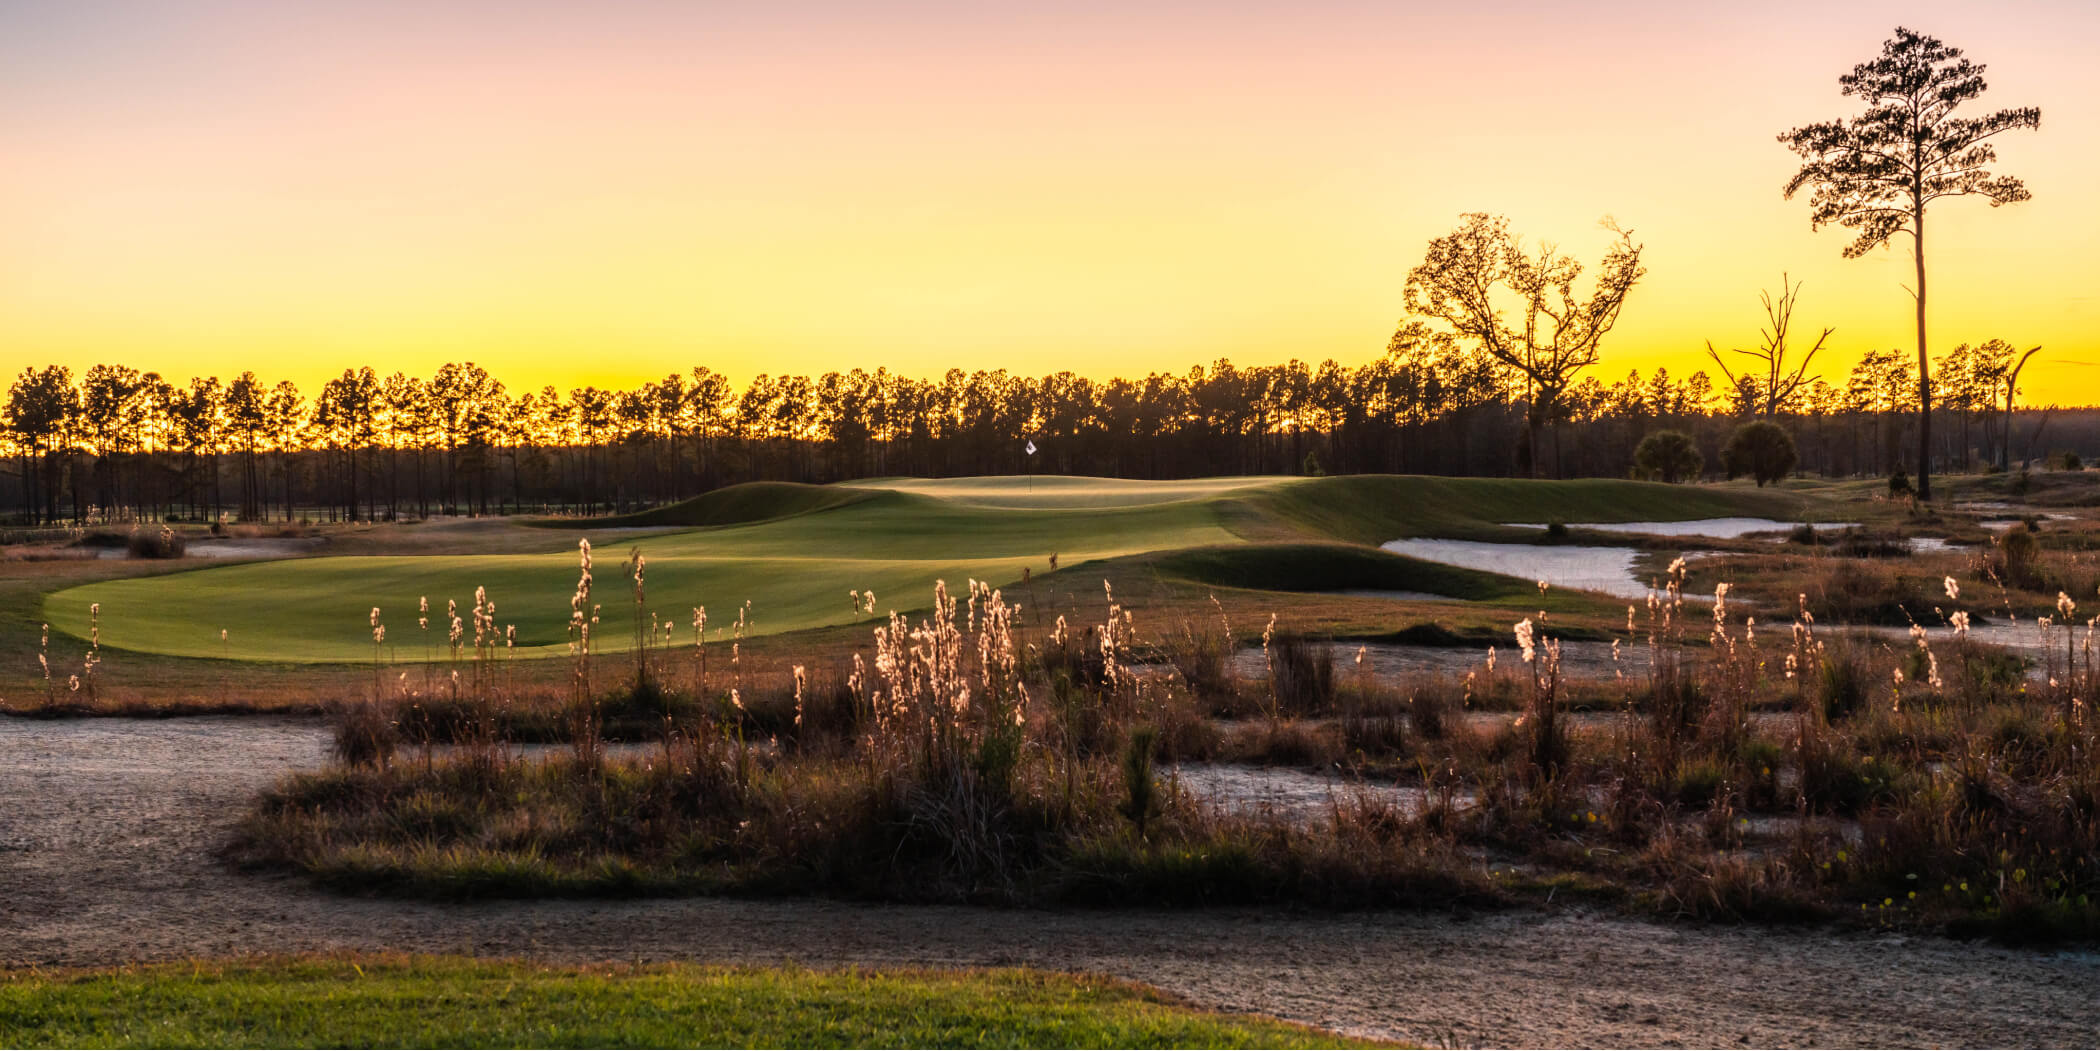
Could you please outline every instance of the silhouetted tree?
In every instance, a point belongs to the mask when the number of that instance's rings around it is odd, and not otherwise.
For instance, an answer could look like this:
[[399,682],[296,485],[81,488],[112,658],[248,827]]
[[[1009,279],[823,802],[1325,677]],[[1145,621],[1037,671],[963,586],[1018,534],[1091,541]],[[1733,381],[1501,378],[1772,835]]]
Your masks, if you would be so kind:
[[1663,430],[1649,434],[1642,439],[1635,451],[1635,464],[1642,471],[1665,482],[1674,483],[1682,479],[1696,478],[1704,468],[1704,458],[1691,438],[1680,431]]
[[[1507,219],[1469,212],[1454,232],[1431,240],[1423,262],[1411,271],[1404,292],[1409,314],[1441,323],[1446,328],[1439,335],[1467,343],[1517,375],[1528,389],[1524,447],[1530,475],[1539,473],[1538,426],[1555,418],[1559,400],[1580,371],[1597,363],[1600,343],[1616,322],[1628,293],[1645,272],[1640,264],[1642,247],[1632,241],[1631,233],[1605,221],[1618,238],[1603,260],[1589,298],[1579,301],[1573,289],[1582,265],[1545,244],[1532,254],[1509,232]],[[1504,308],[1514,306],[1517,321],[1505,320]]]
[[1784,188],[1789,199],[1804,186],[1812,187],[1812,226],[1835,223],[1861,232],[1843,252],[1847,258],[1859,257],[1905,232],[1912,236],[1914,249],[1919,437],[1917,496],[1930,501],[1931,389],[1926,330],[1925,216],[1928,204],[1947,196],[1982,195],[1995,206],[2027,200],[2031,195],[2017,177],[1991,175],[1986,167],[1997,159],[1990,138],[2008,130],[2039,127],[2038,108],[2006,109],[1976,119],[1953,116],[1959,106],[1985,92],[1984,69],[1936,39],[1899,26],[1876,59],[1859,65],[1839,80],[1843,95],[1860,97],[1868,106],[1861,116],[1796,127],[1778,138],[1806,161]]
[[[51,365],[41,370],[26,368],[10,389],[5,414],[6,428],[20,452],[24,512],[30,521],[56,522],[58,515],[61,459],[70,446],[75,423],[79,414],[79,400],[67,368]],[[41,475],[42,485],[34,485],[31,478]]]
[[1723,468],[1730,479],[1745,475],[1751,476],[1760,487],[1783,480],[1798,464],[1798,451],[1794,439],[1784,428],[1768,420],[1757,420],[1738,427],[1732,434],[1723,450]]
[[1744,355],[1762,363],[1762,377],[1747,373],[1738,378],[1708,340],[1706,351],[1728,380],[1740,389],[1744,380],[1755,380],[1750,388],[1756,394],[1754,411],[1769,418],[1791,404],[1807,380],[1807,369],[1835,329],[1826,327],[1811,347],[1795,361],[1789,363],[1787,340],[1800,283],[1789,285],[1783,273],[1780,296],[1775,300],[1768,290],[1760,293],[1768,324],[1760,330],[1761,342],[1756,350],[1733,349],[1733,353]]
[[2015,399],[2018,391],[2018,376],[2026,363],[2042,347],[2036,346],[2025,352],[2005,370],[2003,384],[2005,396],[2005,416],[1999,465],[2001,470],[2009,470],[2011,437]]

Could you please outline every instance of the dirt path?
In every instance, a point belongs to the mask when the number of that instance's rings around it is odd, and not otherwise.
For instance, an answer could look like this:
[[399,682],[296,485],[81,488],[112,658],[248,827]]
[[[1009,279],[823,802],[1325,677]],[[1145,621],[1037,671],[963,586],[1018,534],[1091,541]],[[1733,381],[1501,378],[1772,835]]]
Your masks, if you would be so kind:
[[287,769],[320,761],[324,736],[315,722],[196,718],[169,720],[0,721],[0,964],[87,964],[259,952],[386,949],[587,959],[673,958],[822,965],[1028,965],[1105,972],[1151,982],[1209,1006],[1258,1011],[1331,1027],[1434,1044],[1559,1045],[2084,1045],[2100,1044],[2100,955],[2019,952],[1934,940],[1787,931],[1669,927],[1594,915],[1501,914],[1465,920],[1440,915],[1225,912],[1064,912],[710,900],[434,905],[334,897],[290,880],[231,875],[210,856],[247,794]]

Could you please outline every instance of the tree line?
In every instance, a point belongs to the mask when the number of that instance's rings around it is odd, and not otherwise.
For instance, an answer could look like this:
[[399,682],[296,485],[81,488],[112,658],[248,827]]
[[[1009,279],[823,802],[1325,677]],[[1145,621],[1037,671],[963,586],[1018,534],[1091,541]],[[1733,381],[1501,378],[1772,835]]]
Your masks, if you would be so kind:
[[[1702,370],[1679,379],[1662,368],[1607,383],[1586,375],[1537,407],[1535,385],[1490,357],[1405,327],[1384,356],[1355,368],[1332,361],[1241,368],[1226,360],[1180,372],[1102,380],[1061,372],[1034,378],[990,369],[919,379],[880,370],[759,376],[740,387],[705,366],[621,391],[592,386],[515,392],[475,363],[450,363],[426,378],[355,367],[307,392],[288,381],[194,376],[184,385],[121,365],[96,365],[77,378],[63,365],[24,369],[8,389],[0,424],[21,520],[40,523],[151,519],[376,519],[519,511],[587,513],[652,505],[743,480],[826,482],[881,475],[1084,474],[1140,478],[1368,471],[1487,475],[1627,475],[1640,439],[1660,429],[1683,430],[1714,455],[1734,425],[1754,415],[1780,420],[1798,436],[1802,469],[1832,475],[1886,473],[1899,465],[1919,424],[1907,407],[1916,379],[1901,351],[1869,352],[1839,384],[1814,376],[1772,398],[1753,375],[1720,382]],[[2006,410],[2019,354],[1996,339],[1947,351],[1935,364],[1941,463],[1981,467],[2014,431]]]

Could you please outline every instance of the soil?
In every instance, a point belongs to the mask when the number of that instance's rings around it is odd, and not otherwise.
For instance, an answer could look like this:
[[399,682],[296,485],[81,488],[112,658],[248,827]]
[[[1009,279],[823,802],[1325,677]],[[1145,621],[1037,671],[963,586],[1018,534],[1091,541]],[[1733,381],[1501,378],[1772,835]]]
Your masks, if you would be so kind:
[[437,904],[334,896],[293,879],[231,873],[213,854],[251,793],[288,770],[320,762],[327,735],[315,720],[201,717],[169,720],[0,720],[0,965],[86,965],[259,953],[389,950],[577,960],[674,959],[823,966],[1026,966],[1107,973],[1152,983],[1205,1006],[1265,1013],[1338,1029],[1435,1045],[2090,1046],[2100,1042],[2100,954],[2007,949],[1935,939],[1788,929],[1672,926],[1574,910],[1477,915],[1255,911],[1055,911],[715,899]]

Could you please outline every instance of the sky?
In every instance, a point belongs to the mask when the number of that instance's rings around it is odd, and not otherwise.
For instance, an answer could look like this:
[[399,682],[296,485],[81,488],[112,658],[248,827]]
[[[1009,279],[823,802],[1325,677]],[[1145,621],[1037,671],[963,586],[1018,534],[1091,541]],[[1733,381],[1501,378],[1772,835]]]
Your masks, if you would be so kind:
[[1937,36],[1988,66],[1991,89],[1973,109],[2038,105],[2042,128],[2001,138],[1999,170],[2024,177],[2035,199],[1996,210],[1975,199],[1944,202],[1928,218],[1933,348],[1996,338],[2042,347],[2023,383],[2032,402],[2100,403],[2100,62],[2100,3],[1532,3],[1108,2],[453,2],[245,0],[0,0],[0,369],[119,362],[171,376],[257,374],[311,384],[354,364],[427,375],[446,360],[476,360],[514,388],[630,385],[702,364],[732,377],[866,367],[933,376],[951,367],[1124,376],[1230,358],[1240,364],[1377,358],[1400,318],[1407,269],[1468,210],[1505,214],[1515,231],[1595,263],[1607,246],[1606,215],[1634,230],[1649,270],[1605,346],[1599,377],[1705,367],[1704,345],[1754,345],[1762,318],[1758,291],[1802,281],[1797,329],[1837,328],[1824,355],[1840,371],[1870,349],[1913,347],[1908,244],[1846,261],[1847,230],[1811,231],[1806,197],[1780,194],[1797,161],[1775,138],[1788,127],[1856,112],[1835,81],[1903,24]]

